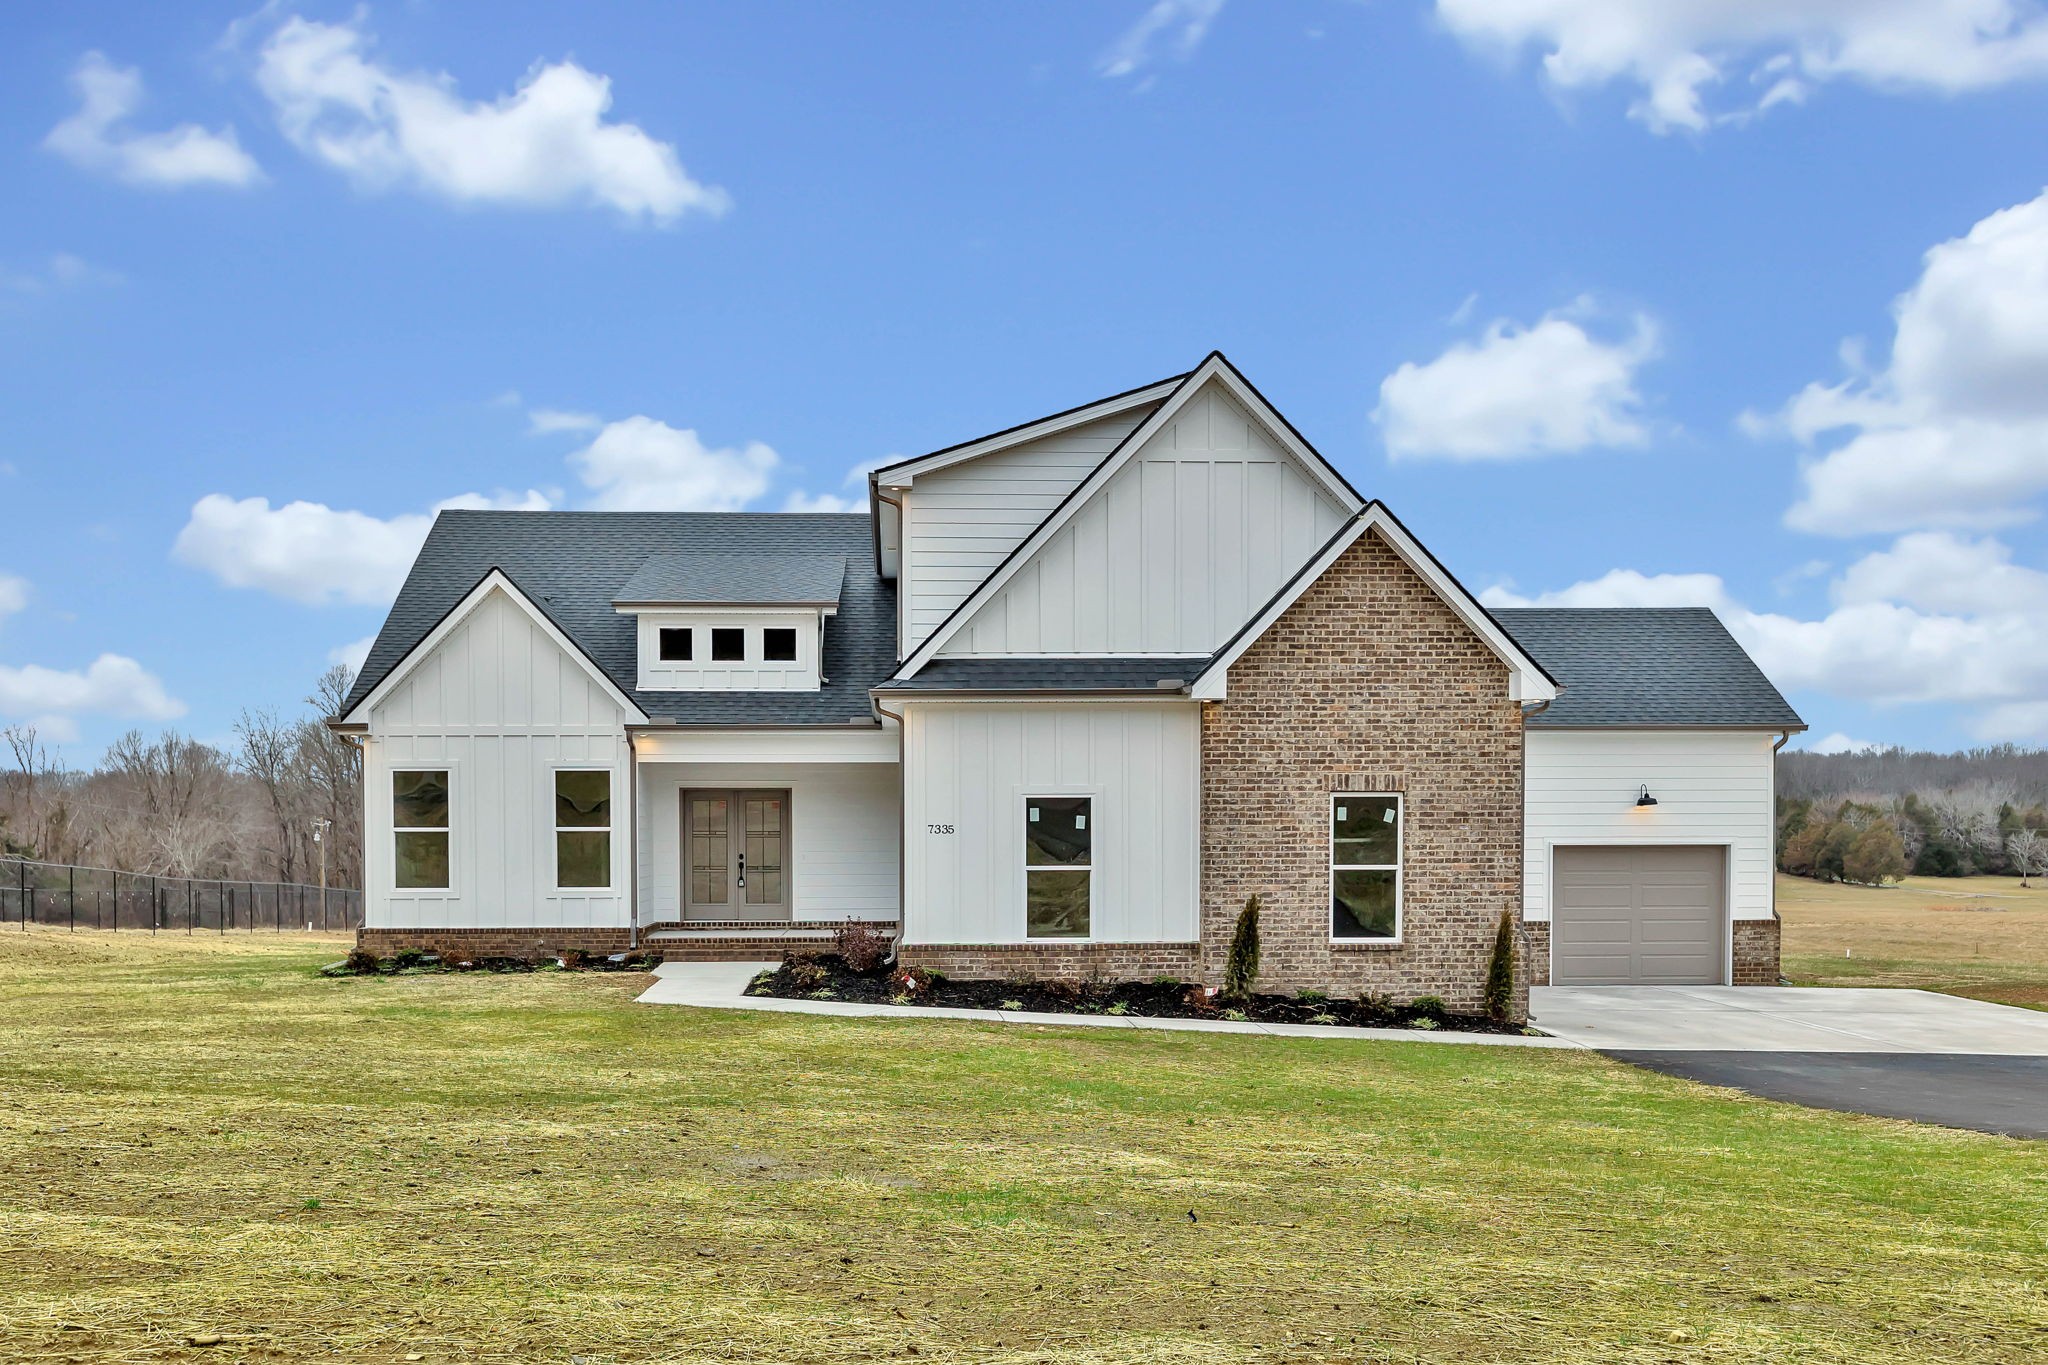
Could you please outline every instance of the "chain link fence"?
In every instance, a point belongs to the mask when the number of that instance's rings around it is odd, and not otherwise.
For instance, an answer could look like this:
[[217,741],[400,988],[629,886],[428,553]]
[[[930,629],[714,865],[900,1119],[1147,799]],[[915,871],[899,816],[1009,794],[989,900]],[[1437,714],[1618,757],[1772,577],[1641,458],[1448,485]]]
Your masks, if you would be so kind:
[[16,859],[0,859],[0,927],[37,925],[60,928],[163,932],[345,932],[360,928],[364,915],[361,891],[284,883],[169,877]]

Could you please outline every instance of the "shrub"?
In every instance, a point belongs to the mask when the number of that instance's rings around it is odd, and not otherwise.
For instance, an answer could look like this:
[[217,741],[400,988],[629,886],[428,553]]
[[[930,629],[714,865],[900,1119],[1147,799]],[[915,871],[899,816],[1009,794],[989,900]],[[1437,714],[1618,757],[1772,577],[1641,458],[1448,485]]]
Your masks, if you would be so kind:
[[1242,1010],[1233,1008],[1222,1011],[1222,1017],[1226,1020],[1233,1022],[1248,1022],[1248,1014]]
[[376,973],[379,966],[379,961],[375,954],[357,946],[350,951],[343,962],[347,971],[362,974]]
[[1296,992],[1295,1000],[1303,1005],[1325,1003],[1329,998],[1326,992],[1313,989],[1303,989]]
[[1447,1012],[1446,1004],[1440,996],[1426,995],[1413,999],[1410,1008],[1415,1014],[1434,1023],[1440,1021]]
[[1311,1016],[1310,1022],[1319,1025],[1333,1025],[1338,1023],[1338,1017],[1332,1013],[1322,1012]]
[[1223,993],[1231,998],[1242,998],[1249,993],[1259,973],[1261,956],[1259,926],[1260,901],[1256,894],[1248,899],[1237,920],[1224,968]]
[[1154,977],[1150,984],[1156,987],[1170,990],[1182,986],[1183,982],[1178,978],[1168,975],[1162,974]]
[[408,948],[398,951],[391,960],[392,971],[401,971],[421,966],[426,956],[421,950]]
[[891,941],[867,925],[849,921],[839,925],[834,932],[834,950],[853,972],[863,974],[872,973],[880,968],[890,955]]
[[1022,1011],[1024,1007],[1023,1001],[1010,999],[998,1002],[998,1009],[1012,1011]]
[[830,974],[820,962],[808,955],[791,955],[785,958],[781,971],[788,986],[792,989],[802,992],[812,991],[825,985],[829,979]]
[[1422,1030],[1436,1030],[1441,1026],[1435,1017],[1425,1017],[1413,1019],[1408,1026]]
[[1119,999],[1107,1007],[1106,1013],[1113,1016],[1123,1016],[1128,1014],[1130,1009],[1128,1002]]
[[1857,837],[1844,857],[1844,874],[1847,880],[1877,886],[1898,880],[1906,874],[1906,859],[1903,843],[1894,828],[1886,823],[1874,823]]
[[1503,910],[1498,922],[1483,992],[1485,1010],[1489,1018],[1497,1023],[1505,1022],[1512,1007],[1515,944],[1513,938],[1512,912]]

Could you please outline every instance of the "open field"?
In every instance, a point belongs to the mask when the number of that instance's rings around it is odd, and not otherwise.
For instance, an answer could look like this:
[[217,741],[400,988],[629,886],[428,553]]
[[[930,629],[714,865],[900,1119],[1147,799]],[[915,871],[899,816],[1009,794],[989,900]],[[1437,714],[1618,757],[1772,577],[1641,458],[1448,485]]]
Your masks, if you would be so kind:
[[1911,878],[1895,887],[1878,888],[1824,883],[1780,875],[1776,903],[1782,920],[1782,971],[1799,984],[1914,987],[2039,1008],[2048,1008],[2048,890],[2039,879],[2024,891],[2013,877]]
[[183,1360],[1236,1362],[1243,1361],[2015,1361],[2048,1351],[2048,1146],[1769,1104],[1569,1052],[715,1013],[629,1005],[644,978],[565,974],[319,979],[334,942],[14,932],[0,935],[0,1359],[90,1362]]

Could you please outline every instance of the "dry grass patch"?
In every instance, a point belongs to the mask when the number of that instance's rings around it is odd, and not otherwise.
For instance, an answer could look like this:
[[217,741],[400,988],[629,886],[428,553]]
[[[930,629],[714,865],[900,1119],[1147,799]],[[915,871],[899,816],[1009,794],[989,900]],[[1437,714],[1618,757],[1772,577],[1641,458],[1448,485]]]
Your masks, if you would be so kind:
[[0,1266],[0,1358],[84,1362],[208,1360],[1232,1362],[1329,1361],[2018,1361],[2048,1347],[2048,1156],[2035,1144],[1771,1105],[1567,1052],[984,1026],[933,1020],[846,1020],[632,1006],[632,979],[566,974],[319,979],[332,945],[251,938],[208,941],[0,934]]
[[2025,890],[2008,877],[1909,878],[1899,886],[1880,888],[1832,884],[1780,875],[1776,899],[1783,924],[1782,958],[1785,974],[1800,984],[1913,987],[2048,1009],[2048,887],[2039,882]]

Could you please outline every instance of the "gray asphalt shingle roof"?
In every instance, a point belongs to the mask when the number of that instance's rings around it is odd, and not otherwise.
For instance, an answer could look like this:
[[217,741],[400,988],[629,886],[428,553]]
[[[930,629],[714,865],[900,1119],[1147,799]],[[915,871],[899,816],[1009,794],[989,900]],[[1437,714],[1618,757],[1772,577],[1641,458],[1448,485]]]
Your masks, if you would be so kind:
[[618,590],[613,605],[652,604],[838,605],[846,569],[846,556],[835,554],[714,552],[662,554],[649,557]]
[[1158,686],[1161,679],[1172,679],[1177,687],[1196,678],[1208,661],[1206,656],[1179,658],[977,658],[971,659],[935,658],[910,679],[893,679],[886,685],[886,691],[995,691],[1002,692],[1077,691],[1169,691]]
[[1803,721],[1709,608],[1526,608],[1493,610],[1499,623],[1564,686],[1560,697],[1528,722],[1531,728],[1617,726],[1747,727],[1805,729]]
[[840,724],[873,716],[867,690],[892,672],[895,664],[895,586],[867,571],[844,576],[838,612],[826,621],[823,662],[826,685],[817,691],[638,692],[635,619],[614,610],[613,599],[652,556],[818,557],[864,561],[869,536],[867,514],[532,512],[453,510],[440,513],[369,654],[342,712],[356,706],[493,568],[500,570],[651,717],[672,717],[684,724]]

